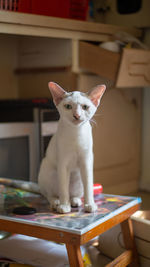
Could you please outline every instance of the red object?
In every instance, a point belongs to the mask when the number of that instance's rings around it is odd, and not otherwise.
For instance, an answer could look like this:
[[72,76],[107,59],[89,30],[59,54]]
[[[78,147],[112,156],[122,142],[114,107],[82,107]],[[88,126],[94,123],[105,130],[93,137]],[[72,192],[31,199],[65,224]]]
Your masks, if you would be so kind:
[[32,13],[37,14],[45,15],[50,16],[66,18],[70,18],[84,20],[86,19],[88,10],[88,0],[63,0],[65,1],[59,0],[52,1],[48,0],[32,0]]
[[17,1],[18,5],[18,12],[32,13],[30,12],[32,12],[31,8],[32,8],[31,4],[32,0],[19,0]]
[[23,0],[0,0],[0,10],[6,10],[20,12],[30,13],[48,16],[51,16],[65,18],[69,18],[82,20],[86,20],[87,15],[88,11],[88,0],[52,0]]
[[94,184],[93,187],[94,195],[97,195],[103,192],[103,188],[101,184]]
[[48,0],[32,0],[32,13],[34,14],[38,14],[42,15],[58,17],[69,18],[69,6],[70,0],[63,0],[65,1],[60,0],[56,0],[52,1]]
[[31,1],[33,0],[0,0],[0,10],[14,11],[21,12],[31,13]]
[[70,2],[69,10],[70,18],[82,20],[86,20],[88,11],[88,2],[90,1],[86,0],[72,0],[68,1]]

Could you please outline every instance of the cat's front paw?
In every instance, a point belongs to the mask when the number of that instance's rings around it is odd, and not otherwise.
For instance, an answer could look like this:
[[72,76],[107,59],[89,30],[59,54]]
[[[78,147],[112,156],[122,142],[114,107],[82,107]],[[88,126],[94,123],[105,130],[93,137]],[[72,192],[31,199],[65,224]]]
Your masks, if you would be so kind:
[[80,198],[76,197],[72,197],[71,200],[71,206],[74,207],[78,207],[82,205],[82,202]]
[[70,204],[61,204],[57,206],[57,212],[60,213],[67,213],[71,212],[71,208]]
[[60,203],[60,202],[59,198],[51,198],[50,201],[50,208],[53,210],[57,210],[57,208]]
[[91,213],[96,211],[97,210],[97,206],[94,202],[93,204],[85,204],[84,207],[85,211]]

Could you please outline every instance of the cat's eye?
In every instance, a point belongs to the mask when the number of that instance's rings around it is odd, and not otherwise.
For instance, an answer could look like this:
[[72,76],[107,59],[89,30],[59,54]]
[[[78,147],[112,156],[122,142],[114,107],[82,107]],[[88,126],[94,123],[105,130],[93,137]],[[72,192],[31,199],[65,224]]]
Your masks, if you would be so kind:
[[82,108],[84,110],[88,110],[89,106],[85,105],[83,105]]
[[72,109],[72,106],[69,104],[65,104],[64,107],[69,110],[70,109]]

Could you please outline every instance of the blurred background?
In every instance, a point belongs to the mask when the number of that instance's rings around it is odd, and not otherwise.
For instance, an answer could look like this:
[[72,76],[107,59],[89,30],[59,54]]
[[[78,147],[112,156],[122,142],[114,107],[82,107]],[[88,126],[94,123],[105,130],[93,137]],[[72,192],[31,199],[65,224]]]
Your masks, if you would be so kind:
[[36,181],[40,162],[50,139],[56,130],[59,116],[52,102],[47,84],[50,80],[58,83],[67,90],[80,90],[85,92],[101,82],[107,84],[107,90],[95,117],[96,124],[93,125],[95,163],[94,170],[95,182],[102,183],[105,193],[126,194],[143,193],[147,196],[150,191],[150,166],[149,162],[150,140],[150,129],[149,120],[150,110],[149,106],[150,100],[150,53],[149,49],[150,43],[150,0],[125,1],[113,0],[95,0],[91,1],[81,0],[50,1],[46,0],[10,1],[0,0],[0,7],[0,128],[0,176],[19,179]]

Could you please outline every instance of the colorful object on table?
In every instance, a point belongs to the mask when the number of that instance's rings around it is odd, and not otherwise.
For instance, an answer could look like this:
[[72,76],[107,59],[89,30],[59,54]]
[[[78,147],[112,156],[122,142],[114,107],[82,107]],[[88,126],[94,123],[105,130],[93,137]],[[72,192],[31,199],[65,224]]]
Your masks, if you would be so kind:
[[[58,227],[63,230],[70,232],[73,232],[81,234],[88,230],[90,230],[93,225],[97,225],[105,217],[115,214],[121,210],[121,211],[127,207],[131,207],[135,202],[141,202],[141,200],[133,197],[125,196],[109,195],[101,193],[95,194],[95,201],[99,209],[94,213],[85,213],[83,206],[76,208],[72,208],[71,212],[66,214],[60,214],[50,211],[49,204],[47,200],[42,195],[20,190],[23,193],[18,194],[18,189],[7,187],[5,187],[5,205],[4,203],[5,209],[1,213],[0,218],[2,214],[3,215],[7,216],[8,219],[13,220],[11,219],[22,220],[26,220],[30,223],[34,224],[47,225],[47,227],[57,228]],[[15,208],[21,206],[21,205],[29,207],[34,207],[37,212],[29,215],[22,215],[14,214],[13,211]],[[100,192],[99,190],[95,192]]]
[[93,187],[94,195],[97,195],[103,192],[103,188],[101,184],[94,184]]
[[24,206],[19,206],[13,209],[13,213],[19,215],[30,215],[36,213],[36,209],[32,207]]

